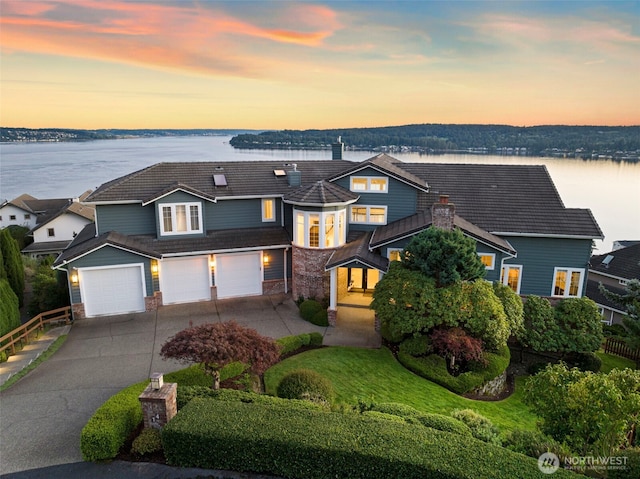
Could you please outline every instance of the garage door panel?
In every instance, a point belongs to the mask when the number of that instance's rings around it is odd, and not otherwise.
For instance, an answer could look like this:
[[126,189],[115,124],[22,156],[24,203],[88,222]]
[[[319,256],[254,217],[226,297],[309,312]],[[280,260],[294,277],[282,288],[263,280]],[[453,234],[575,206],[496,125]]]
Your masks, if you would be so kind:
[[207,256],[194,257],[164,260],[161,265],[161,273],[160,280],[164,304],[172,304],[211,300],[209,257]]
[[79,270],[82,299],[85,309],[85,315],[89,317],[120,314],[145,311],[144,301],[145,291],[143,272],[141,265],[132,265],[111,268],[91,269],[83,269]]
[[243,296],[262,295],[262,278],[261,257],[260,253],[243,253],[239,254],[216,255],[216,282],[218,298],[225,298]]

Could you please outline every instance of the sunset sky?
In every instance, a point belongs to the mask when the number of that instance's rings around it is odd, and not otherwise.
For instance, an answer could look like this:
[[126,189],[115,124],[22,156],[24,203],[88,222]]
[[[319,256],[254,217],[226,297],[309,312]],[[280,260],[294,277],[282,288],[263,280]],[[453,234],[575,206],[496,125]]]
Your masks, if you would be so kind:
[[379,1],[247,1],[1,0],[0,5],[0,125],[17,127],[114,128],[205,128],[296,129],[378,126],[420,123],[491,123],[517,125],[563,124],[640,125],[640,2],[610,1],[591,2]]

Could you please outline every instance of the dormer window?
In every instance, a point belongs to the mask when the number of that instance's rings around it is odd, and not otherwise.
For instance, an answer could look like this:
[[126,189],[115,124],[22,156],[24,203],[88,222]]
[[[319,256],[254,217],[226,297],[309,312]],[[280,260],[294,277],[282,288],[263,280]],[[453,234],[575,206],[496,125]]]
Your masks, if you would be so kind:
[[356,192],[383,193],[388,193],[388,177],[351,177],[350,190]]
[[161,235],[169,235],[192,234],[201,233],[203,229],[202,224],[201,206],[200,203],[178,203],[174,204],[162,204],[159,207]]

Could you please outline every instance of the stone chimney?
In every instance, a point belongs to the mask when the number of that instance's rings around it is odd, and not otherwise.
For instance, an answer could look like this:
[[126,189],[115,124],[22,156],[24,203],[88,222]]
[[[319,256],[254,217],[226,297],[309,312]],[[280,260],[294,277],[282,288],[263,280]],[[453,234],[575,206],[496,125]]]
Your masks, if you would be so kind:
[[454,225],[455,207],[454,203],[449,203],[449,195],[440,195],[439,202],[432,205],[432,225],[439,228],[447,230],[452,230]]
[[287,177],[289,186],[293,187],[297,187],[301,185],[301,172],[297,170],[297,164],[293,163],[295,164],[292,164],[293,170],[291,170],[287,171]]
[[338,142],[332,143],[332,160],[343,160],[344,143],[342,143],[341,138],[342,137],[338,136],[337,141]]

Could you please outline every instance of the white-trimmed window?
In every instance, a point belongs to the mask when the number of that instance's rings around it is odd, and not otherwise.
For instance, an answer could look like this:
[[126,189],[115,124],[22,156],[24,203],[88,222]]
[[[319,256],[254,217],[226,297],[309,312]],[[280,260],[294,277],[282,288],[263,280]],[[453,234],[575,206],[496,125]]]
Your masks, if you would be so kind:
[[508,286],[515,292],[519,294],[521,285],[522,267],[521,265],[504,265],[501,272],[501,283]]
[[177,203],[173,204],[163,204],[159,205],[160,226],[161,234],[166,235],[195,234],[203,232],[201,209],[200,203]]
[[495,268],[495,254],[493,253],[478,253],[478,255],[481,261],[485,266],[486,270],[494,270]]
[[388,193],[388,177],[350,177],[350,187],[351,191],[359,192],[380,193]]
[[312,212],[294,211],[295,218],[294,239],[294,244],[304,247],[313,248],[330,248],[339,246],[344,244],[346,240],[345,231],[345,210],[340,211],[322,212]]
[[48,228],[47,231],[47,236],[50,237],[55,237],[55,232],[54,228]]
[[551,295],[553,296],[568,297],[581,297],[583,280],[585,269],[567,268],[555,268],[554,270],[554,282]]
[[627,286],[629,282],[629,280],[625,279],[619,279],[619,284],[623,286]]
[[24,219],[27,220],[31,219],[31,215],[29,214],[24,214]]
[[387,256],[390,262],[391,261],[400,261],[402,260],[401,251],[402,253],[402,248],[388,248],[387,251]]
[[273,222],[276,220],[275,207],[275,198],[263,198],[262,201],[262,222]]
[[385,206],[352,205],[350,208],[350,223],[355,224],[386,224],[387,220],[387,207]]

